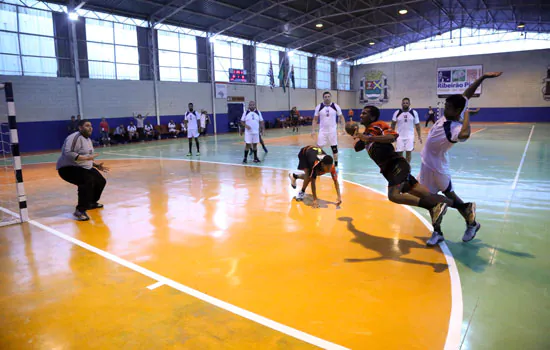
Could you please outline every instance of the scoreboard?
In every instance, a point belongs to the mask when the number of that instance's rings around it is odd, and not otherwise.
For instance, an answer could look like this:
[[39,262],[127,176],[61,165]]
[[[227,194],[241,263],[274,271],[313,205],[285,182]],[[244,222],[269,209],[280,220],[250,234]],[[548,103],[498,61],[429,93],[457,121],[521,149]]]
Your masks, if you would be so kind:
[[243,69],[237,69],[229,68],[229,81],[232,82],[241,82],[246,83],[248,79],[247,75],[247,71]]

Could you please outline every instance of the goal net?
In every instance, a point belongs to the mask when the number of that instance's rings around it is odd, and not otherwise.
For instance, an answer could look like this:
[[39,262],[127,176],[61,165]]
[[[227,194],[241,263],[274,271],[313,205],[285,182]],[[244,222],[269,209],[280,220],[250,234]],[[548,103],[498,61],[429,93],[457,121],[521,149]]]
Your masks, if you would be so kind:
[[25,192],[24,190],[18,137],[12,83],[0,83],[0,172],[0,226],[4,226],[17,223],[28,221],[28,217]]

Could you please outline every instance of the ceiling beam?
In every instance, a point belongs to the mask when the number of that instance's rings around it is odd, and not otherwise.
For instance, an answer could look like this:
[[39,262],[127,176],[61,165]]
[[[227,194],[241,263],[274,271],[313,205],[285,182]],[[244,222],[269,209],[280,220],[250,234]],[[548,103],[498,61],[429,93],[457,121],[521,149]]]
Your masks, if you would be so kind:
[[[182,11],[183,9],[191,4],[197,0],[184,0],[183,4],[174,9],[168,14],[163,17],[158,19],[159,20],[155,20],[155,14],[159,14],[159,10],[152,16],[151,17],[153,24],[153,26],[159,24],[163,23],[164,21]],[[178,1],[174,1],[170,4],[172,4],[175,2],[181,2],[181,0],[176,0]]]
[[[248,7],[236,13],[229,17],[225,20],[210,27],[207,31],[215,33],[213,35],[219,35],[261,14],[266,11],[279,5],[286,4],[295,0],[274,1],[270,0],[262,0],[264,1],[259,1]],[[224,28],[215,32],[216,28],[218,28],[226,22],[231,22],[234,20],[239,20],[228,26],[229,27],[223,26],[221,27]],[[240,20],[237,19],[244,14],[249,14]]]

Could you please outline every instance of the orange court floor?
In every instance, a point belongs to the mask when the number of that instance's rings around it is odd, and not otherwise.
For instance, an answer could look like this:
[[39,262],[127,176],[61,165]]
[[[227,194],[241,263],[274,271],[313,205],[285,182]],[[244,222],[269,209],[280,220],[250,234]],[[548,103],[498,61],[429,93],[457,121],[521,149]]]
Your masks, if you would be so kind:
[[90,222],[76,222],[71,217],[76,199],[76,188],[58,178],[54,162],[25,165],[25,184],[30,204],[31,222],[0,228],[0,349],[300,349],[305,348],[352,349],[441,349],[460,338],[460,319],[456,322],[460,288],[453,276],[457,272],[450,253],[424,246],[431,232],[424,219],[408,208],[388,202],[385,195],[358,184],[341,180],[343,206],[335,208],[336,197],[330,177],[322,177],[319,185],[320,209],[312,209],[310,195],[303,203],[292,200],[295,193],[288,184],[287,172],[281,169],[158,158],[109,160],[105,163],[112,168],[102,200],[106,208],[90,211]]

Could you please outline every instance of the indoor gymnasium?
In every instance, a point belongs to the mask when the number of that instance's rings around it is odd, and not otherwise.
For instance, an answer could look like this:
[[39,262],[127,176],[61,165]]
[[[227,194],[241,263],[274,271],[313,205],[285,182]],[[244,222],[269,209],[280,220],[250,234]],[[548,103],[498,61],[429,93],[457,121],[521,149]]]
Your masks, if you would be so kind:
[[0,0],[0,349],[534,349],[550,349],[550,56],[550,2],[539,0],[258,0],[112,0],[68,1]]

